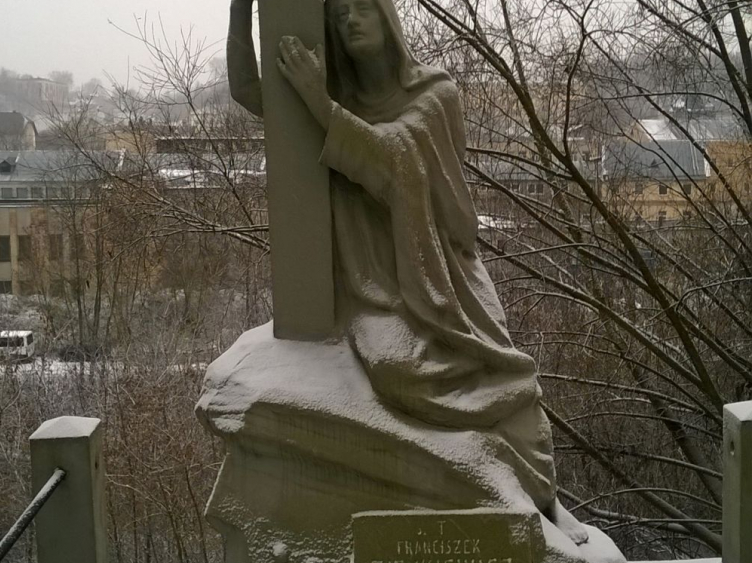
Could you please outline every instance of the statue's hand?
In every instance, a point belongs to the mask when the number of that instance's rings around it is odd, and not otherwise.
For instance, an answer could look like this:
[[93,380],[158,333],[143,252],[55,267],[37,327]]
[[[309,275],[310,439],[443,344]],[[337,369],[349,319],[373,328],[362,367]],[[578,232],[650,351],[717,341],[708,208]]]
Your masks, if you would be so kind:
[[296,37],[285,36],[280,43],[281,58],[276,61],[280,71],[296,90],[306,104],[316,120],[326,129],[328,128],[332,105],[327,89],[326,71],[323,46],[319,45],[312,51],[307,50],[301,41]]

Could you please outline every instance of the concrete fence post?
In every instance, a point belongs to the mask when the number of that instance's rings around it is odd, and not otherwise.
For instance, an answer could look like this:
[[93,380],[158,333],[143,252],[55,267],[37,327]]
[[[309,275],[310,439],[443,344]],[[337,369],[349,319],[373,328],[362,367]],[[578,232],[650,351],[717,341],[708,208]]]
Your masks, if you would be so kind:
[[752,401],[727,404],[724,409],[724,446],[723,456],[724,466],[723,491],[723,563],[746,563],[752,561]]
[[38,563],[107,563],[106,531],[104,505],[104,482],[105,472],[102,454],[102,439],[99,419],[65,416],[44,422],[30,437],[32,472],[32,485],[35,495],[58,467],[66,471],[65,479],[40,511],[35,520]]

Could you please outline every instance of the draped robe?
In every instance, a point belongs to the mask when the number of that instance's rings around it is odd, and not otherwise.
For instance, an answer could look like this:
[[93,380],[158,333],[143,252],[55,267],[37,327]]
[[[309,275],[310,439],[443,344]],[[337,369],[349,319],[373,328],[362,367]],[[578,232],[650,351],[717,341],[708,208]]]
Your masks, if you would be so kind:
[[541,509],[554,500],[555,484],[550,425],[539,405],[540,393],[533,358],[515,349],[506,328],[506,319],[494,287],[475,249],[477,218],[462,170],[465,146],[464,125],[456,87],[445,73],[424,67],[419,80],[381,100],[352,100],[347,109],[335,103],[321,159],[332,171],[333,208],[341,300],[340,312],[346,319],[349,339],[379,397],[390,406],[426,422],[455,429],[487,429],[507,441],[507,461],[515,468],[521,483]]

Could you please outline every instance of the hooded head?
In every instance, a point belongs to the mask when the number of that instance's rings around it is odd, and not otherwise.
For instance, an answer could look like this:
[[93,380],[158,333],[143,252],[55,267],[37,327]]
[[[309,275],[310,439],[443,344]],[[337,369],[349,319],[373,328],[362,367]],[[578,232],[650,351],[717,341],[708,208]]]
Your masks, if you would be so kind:
[[[394,68],[401,87],[408,92],[428,82],[438,78],[449,78],[446,73],[418,62],[408,48],[397,12],[392,0],[362,0],[371,4],[378,13],[384,35],[383,41],[384,55],[389,58],[390,66]],[[334,99],[346,106],[358,90],[355,68],[356,63],[347,52],[345,41],[341,35],[342,26],[338,24],[343,0],[325,0],[326,12],[327,62],[329,81],[329,90]]]

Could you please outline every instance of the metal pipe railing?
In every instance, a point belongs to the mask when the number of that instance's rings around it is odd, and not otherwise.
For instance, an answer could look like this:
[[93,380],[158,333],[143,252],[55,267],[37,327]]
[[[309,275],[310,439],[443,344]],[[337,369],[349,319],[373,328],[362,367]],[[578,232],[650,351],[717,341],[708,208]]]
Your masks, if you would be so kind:
[[52,475],[31,502],[0,542],[0,561],[4,558],[40,510],[51,496],[55,490],[65,478],[66,474],[65,470],[56,467]]

